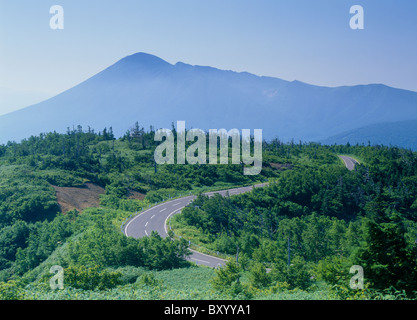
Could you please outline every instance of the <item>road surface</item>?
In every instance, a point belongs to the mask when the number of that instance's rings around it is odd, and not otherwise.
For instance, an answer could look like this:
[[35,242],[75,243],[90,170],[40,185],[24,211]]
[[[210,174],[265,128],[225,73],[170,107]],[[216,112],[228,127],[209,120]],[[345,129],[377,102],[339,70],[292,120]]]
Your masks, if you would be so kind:
[[[193,195],[192,195],[165,202],[150,208],[142,212],[131,219],[124,225],[123,231],[126,236],[130,236],[136,238],[144,237],[150,235],[152,231],[156,231],[162,237],[167,237],[169,228],[167,224],[169,218],[175,214],[179,213],[187,205],[197,197]],[[190,249],[192,253],[188,259],[196,263],[212,267],[217,267],[225,264],[226,260],[198,252]],[[235,195],[251,191],[253,186],[246,186],[248,187],[243,187],[226,190],[205,193],[207,196],[211,196],[217,193],[223,195]],[[263,187],[267,184],[259,184],[253,187]]]
[[344,162],[347,169],[351,171],[354,170],[356,164],[359,163],[358,161],[350,157],[346,156],[339,156]]

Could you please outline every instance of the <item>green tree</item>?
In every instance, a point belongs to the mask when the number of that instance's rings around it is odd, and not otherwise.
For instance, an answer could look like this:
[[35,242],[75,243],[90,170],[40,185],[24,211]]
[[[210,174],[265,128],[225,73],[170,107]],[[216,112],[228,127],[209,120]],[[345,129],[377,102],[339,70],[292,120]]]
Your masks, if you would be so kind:
[[233,295],[237,295],[243,291],[244,289],[240,282],[241,274],[241,268],[236,262],[232,261],[228,261],[225,266],[218,268],[215,272],[215,276],[210,281],[213,288],[218,291],[228,293]]
[[110,289],[115,287],[121,283],[121,272],[113,272],[105,270],[100,270],[98,266],[89,267],[83,266],[76,266],[74,265],[64,269],[64,284],[75,288],[87,290],[92,290],[96,289],[101,290]]
[[307,268],[306,263],[303,258],[296,256],[292,260],[290,265],[285,264],[282,260],[277,261],[274,265],[271,272],[271,276],[274,281],[279,282],[284,282],[288,283],[290,289],[298,288],[301,289],[306,289],[310,286],[312,282],[310,273]]
[[351,276],[352,276],[349,272],[350,268],[352,264],[348,259],[340,256],[332,256],[322,259],[315,267],[315,273],[317,280],[322,280],[329,284],[334,285],[343,285],[344,287],[348,287]]
[[271,283],[272,279],[271,280],[271,276],[267,271],[266,267],[261,263],[255,263],[250,269],[250,285],[256,288],[260,289],[268,287]]
[[162,281],[156,279],[155,274],[151,272],[148,272],[143,274],[137,279],[137,283],[141,284],[142,285],[153,287],[156,287],[162,285]]
[[417,290],[417,279],[416,250],[415,245],[408,244],[405,237],[405,227],[403,221],[395,214],[383,220],[376,221],[372,219],[368,219],[366,224],[367,234],[367,240],[365,246],[359,250],[355,257],[358,262],[364,269],[365,278],[371,282],[373,288],[381,290],[387,289],[393,287],[398,290],[404,290],[409,293],[413,291]]

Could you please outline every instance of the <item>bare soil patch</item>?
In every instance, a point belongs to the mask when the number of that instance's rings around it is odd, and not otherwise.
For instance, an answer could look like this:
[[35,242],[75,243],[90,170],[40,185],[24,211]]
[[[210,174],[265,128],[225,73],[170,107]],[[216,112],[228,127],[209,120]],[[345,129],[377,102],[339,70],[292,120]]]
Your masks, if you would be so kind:
[[128,191],[128,195],[127,195],[129,199],[133,199],[142,200],[145,198],[146,194],[141,193],[137,191],[129,189]]
[[105,194],[105,189],[99,186],[92,183],[87,183],[82,187],[61,187],[53,186],[56,192],[57,200],[62,212],[65,214],[69,211],[76,209],[80,212],[87,208],[94,207],[99,207],[100,202],[99,199],[100,194]]

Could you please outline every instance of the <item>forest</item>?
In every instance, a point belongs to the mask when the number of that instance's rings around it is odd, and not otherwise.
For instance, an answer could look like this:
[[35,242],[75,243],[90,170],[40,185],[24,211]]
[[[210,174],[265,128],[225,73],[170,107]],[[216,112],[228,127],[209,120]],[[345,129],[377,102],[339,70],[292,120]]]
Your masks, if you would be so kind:
[[[151,126],[147,131],[136,122],[122,137],[116,138],[111,127],[97,132],[90,128],[75,127],[64,133],[51,132],[28,138],[19,143],[11,142],[0,146],[0,299],[338,299],[415,299],[417,290],[417,154],[411,150],[379,145],[324,145],[275,139],[263,142],[262,171],[258,176],[243,175],[244,164],[214,165],[163,165],[155,163],[153,155],[158,142],[154,141],[155,131]],[[167,199],[190,193],[196,194],[197,199],[170,220],[173,228],[168,238],[163,238],[156,233],[141,239],[126,237],[121,231],[124,222],[135,213]],[[55,187],[69,187],[82,188],[88,182],[103,188],[99,206],[64,212],[58,202]],[[214,269],[190,263],[186,258],[190,253],[190,248],[227,258],[226,267]],[[268,181],[268,186],[240,195],[206,197],[203,192],[256,184]],[[63,266],[65,275],[64,290],[52,290],[49,283],[52,265]],[[350,288],[351,266],[362,266],[364,274],[364,287],[358,290]],[[338,155],[349,155],[360,162],[353,171],[347,170]],[[139,198],[129,196],[134,192],[144,196]]]

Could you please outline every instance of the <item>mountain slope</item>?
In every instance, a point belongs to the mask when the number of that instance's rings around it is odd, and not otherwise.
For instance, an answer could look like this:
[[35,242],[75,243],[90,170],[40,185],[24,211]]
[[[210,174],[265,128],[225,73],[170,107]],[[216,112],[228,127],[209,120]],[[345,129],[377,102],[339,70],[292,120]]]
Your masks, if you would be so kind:
[[0,117],[0,144],[12,140],[18,140],[44,132],[52,131],[65,132],[67,127],[81,125],[86,129],[88,125],[97,130],[112,126],[116,135],[121,135],[137,121],[144,127],[171,127],[171,123],[185,119],[187,127],[206,129],[234,128],[243,129],[263,129],[264,138],[278,137],[283,140],[296,139],[317,141],[345,131],[381,122],[417,119],[417,93],[388,87],[383,85],[367,85],[331,88],[314,86],[296,81],[290,82],[276,78],[256,76],[252,74],[220,70],[214,68],[188,65],[180,62],[173,65],[157,57],[142,52],[126,57],[82,83],[52,98],[37,104]]
[[351,144],[377,145],[394,146],[406,148],[413,150],[417,150],[417,120],[406,120],[408,121],[391,122],[376,124],[352,130],[338,134],[322,141],[323,144],[345,144],[349,142]]

